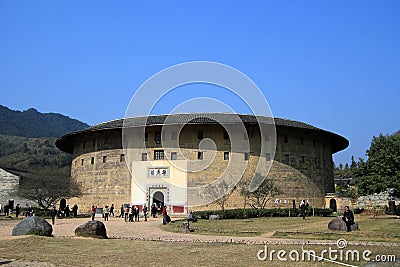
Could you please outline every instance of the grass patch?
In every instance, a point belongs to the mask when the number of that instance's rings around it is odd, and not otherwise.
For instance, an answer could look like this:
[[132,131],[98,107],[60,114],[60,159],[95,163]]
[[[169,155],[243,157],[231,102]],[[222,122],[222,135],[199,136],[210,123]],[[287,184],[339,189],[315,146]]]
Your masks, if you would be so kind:
[[[351,232],[332,231],[328,230],[327,225],[334,217],[308,217],[304,220],[298,217],[280,217],[222,220],[200,220],[196,223],[191,223],[189,228],[193,229],[195,234],[235,236],[239,237],[248,236],[261,236],[282,238],[336,240],[344,237],[350,241],[371,241],[394,242],[400,242],[400,220],[392,216],[381,216],[374,218],[367,216],[356,215],[356,220],[359,224],[360,230]],[[163,230],[180,233],[183,221],[177,221],[174,223],[162,226]]]
[[[0,255],[12,255],[12,258],[30,261],[49,262],[59,266],[134,266],[138,264],[142,266],[234,266],[338,266],[324,262],[297,262],[291,261],[281,262],[275,257],[272,262],[268,260],[260,262],[257,258],[258,251],[264,249],[264,245],[252,245],[221,243],[178,243],[108,239],[93,239],[73,238],[69,239],[59,238],[47,238],[35,236],[30,236],[25,238],[5,240],[0,241]],[[382,247],[370,246],[368,247],[350,247],[348,249],[371,250],[373,255],[380,254],[399,254],[399,247]],[[286,251],[295,250],[301,252],[301,245],[269,245],[267,249],[277,251],[282,249]],[[306,249],[312,249],[319,253],[324,249],[329,249],[325,246],[307,245]],[[359,265],[364,262],[358,262],[354,265]]]

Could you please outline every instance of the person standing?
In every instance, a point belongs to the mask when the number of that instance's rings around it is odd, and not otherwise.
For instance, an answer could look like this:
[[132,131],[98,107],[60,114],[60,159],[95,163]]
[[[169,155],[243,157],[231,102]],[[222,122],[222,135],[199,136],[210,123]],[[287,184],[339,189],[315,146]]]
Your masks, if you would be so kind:
[[125,222],[128,222],[129,210],[129,206],[125,206],[124,208],[123,206],[123,210],[124,218]]
[[351,227],[354,223],[354,216],[353,212],[349,209],[349,206],[346,206],[345,209],[342,219],[345,223],[347,228],[347,232],[349,232],[351,231]]
[[148,206],[144,205],[143,210],[144,220],[147,221],[147,214],[148,210],[147,212],[147,207]]
[[17,204],[15,209],[16,211],[16,218],[18,218],[20,211],[20,206],[21,205]]
[[120,216],[118,216],[122,218],[124,215],[124,207],[125,206],[121,205],[120,212]]
[[77,214],[78,208],[77,204],[75,204],[72,209],[74,219],[75,218],[77,218]]
[[7,203],[4,207],[4,212],[5,216],[8,216],[9,214],[9,207]]
[[55,219],[57,215],[58,212],[55,206],[54,205],[50,213],[50,214],[52,221],[53,226],[55,223]]
[[92,220],[93,221],[94,221],[96,210],[95,206],[93,205],[91,210]]
[[129,222],[134,222],[134,220],[136,216],[136,210],[134,206],[131,207],[131,212],[129,216]]
[[137,206],[135,206],[135,221],[139,222],[140,212],[139,207]]
[[104,219],[106,221],[108,221],[109,215],[110,210],[108,206],[107,205],[105,206]]
[[151,216],[154,218],[156,218],[156,215],[157,209],[154,203],[153,203],[151,207]]
[[114,204],[112,204],[110,208],[110,217],[113,216],[114,217],[115,216],[114,213],[114,207],[115,209]]
[[303,221],[305,219],[306,207],[305,202],[304,204],[304,200],[302,200],[300,204],[301,216],[303,217]]
[[65,218],[69,218],[70,216],[70,210],[69,205],[66,205],[65,210],[64,208],[64,212]]
[[163,225],[167,224],[167,209],[165,205],[162,207],[163,224]]

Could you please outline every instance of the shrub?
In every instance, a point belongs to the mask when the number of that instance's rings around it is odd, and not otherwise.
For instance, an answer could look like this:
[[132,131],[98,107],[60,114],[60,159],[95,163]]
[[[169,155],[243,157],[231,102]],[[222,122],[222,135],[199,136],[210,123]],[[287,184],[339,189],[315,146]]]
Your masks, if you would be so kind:
[[[201,219],[208,219],[210,215],[219,215],[223,219],[242,219],[246,218],[269,217],[289,217],[289,210],[290,210],[290,215],[291,217],[295,216],[299,216],[300,212],[300,209],[289,209],[288,208],[280,209],[275,208],[273,209],[245,209],[247,210],[239,209],[232,209],[223,211],[221,210],[216,210],[198,211],[194,212],[195,216]],[[319,208],[314,208],[314,216],[321,216],[325,217],[333,214],[333,210],[328,208],[327,209]],[[307,216],[312,216],[313,212],[311,208],[307,213]]]
[[28,235],[32,235],[43,236],[48,236],[46,232],[42,230],[33,230],[29,232]]

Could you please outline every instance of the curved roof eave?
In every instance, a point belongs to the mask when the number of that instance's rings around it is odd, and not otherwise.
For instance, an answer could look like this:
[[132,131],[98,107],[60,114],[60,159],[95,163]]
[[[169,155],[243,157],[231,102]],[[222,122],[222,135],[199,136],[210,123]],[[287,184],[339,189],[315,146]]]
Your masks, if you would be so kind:
[[[221,123],[237,123],[237,117],[238,115],[244,124],[258,124],[259,121],[264,122],[271,122],[272,117],[237,114],[221,113],[188,113],[186,114],[155,115],[114,120],[98,124],[82,130],[64,135],[56,140],[56,146],[61,150],[68,153],[72,153],[74,137],[81,135],[90,135],[95,132],[110,130],[117,130],[126,127],[155,126],[163,125],[168,116],[168,124],[188,124]],[[282,127],[297,128],[319,132],[327,135],[331,137],[333,141],[332,146],[332,153],[335,153],[348,147],[349,141],[345,138],[335,133],[318,128],[308,124],[292,120],[277,118],[273,118],[276,126]],[[210,115],[218,121],[210,119]]]

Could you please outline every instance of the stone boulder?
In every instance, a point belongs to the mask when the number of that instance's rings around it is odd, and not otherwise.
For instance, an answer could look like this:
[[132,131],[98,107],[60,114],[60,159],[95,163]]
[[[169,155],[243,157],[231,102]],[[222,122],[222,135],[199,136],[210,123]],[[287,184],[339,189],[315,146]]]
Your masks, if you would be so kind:
[[75,235],[78,236],[84,237],[101,238],[108,238],[107,235],[105,226],[102,222],[95,220],[93,221],[89,221],[79,226],[75,229]]
[[[328,223],[328,228],[329,230],[333,230],[346,231],[347,229],[345,222],[342,219],[342,217],[337,217]],[[359,229],[358,224],[356,221],[351,227],[351,230],[357,230]]]
[[34,216],[30,216],[23,219],[13,228],[12,233],[13,236],[27,235],[29,234],[45,236],[51,236],[52,234],[53,229],[51,225],[44,219],[40,217]]
[[209,220],[220,220],[220,215],[218,214],[216,215],[209,215]]

